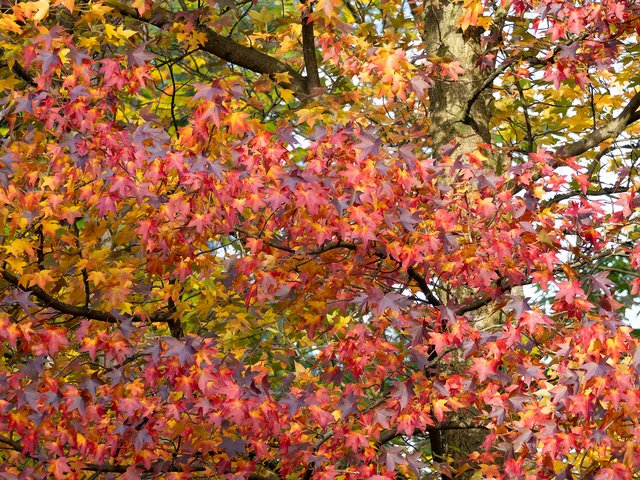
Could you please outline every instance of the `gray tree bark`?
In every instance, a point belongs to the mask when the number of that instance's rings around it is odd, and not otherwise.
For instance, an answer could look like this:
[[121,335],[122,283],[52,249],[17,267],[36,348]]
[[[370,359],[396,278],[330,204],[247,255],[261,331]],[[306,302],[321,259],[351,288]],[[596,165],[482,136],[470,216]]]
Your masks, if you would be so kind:
[[[475,151],[480,143],[491,143],[489,130],[491,106],[491,96],[485,93],[477,94],[485,81],[485,77],[476,64],[482,51],[481,40],[482,29],[475,27],[471,27],[463,32],[458,23],[462,15],[462,3],[443,0],[426,7],[425,16],[425,47],[428,54],[460,62],[464,72],[458,81],[438,80],[430,91],[430,130],[434,156],[437,156],[441,148],[452,141],[459,145],[453,155],[462,155]],[[464,470],[470,453],[479,450],[486,436],[486,430],[473,428],[456,430],[431,431],[430,436],[435,460],[448,461],[454,472],[453,478],[460,479],[471,478],[475,472],[471,469]],[[452,361],[445,367],[450,373],[464,371],[466,362],[454,352]],[[456,423],[473,425],[474,415],[471,413],[455,419]],[[502,168],[495,158],[485,167],[498,171]],[[470,293],[465,289],[461,289],[455,294],[461,298]],[[476,95],[477,97],[470,109],[468,104]],[[487,312],[478,311],[480,315],[485,316]]]
[[485,77],[476,64],[482,51],[481,38],[482,29],[473,26],[463,32],[457,23],[462,15],[462,3],[444,1],[438,6],[434,5],[427,8],[425,13],[426,49],[428,54],[460,62],[464,72],[459,81],[444,80],[436,81],[430,92],[431,125],[430,129],[435,155],[442,146],[452,141],[459,144],[457,154],[464,154],[476,150],[478,143],[490,143],[489,125],[490,117],[490,95],[481,94],[470,110],[469,118],[465,118],[467,103],[484,82]]

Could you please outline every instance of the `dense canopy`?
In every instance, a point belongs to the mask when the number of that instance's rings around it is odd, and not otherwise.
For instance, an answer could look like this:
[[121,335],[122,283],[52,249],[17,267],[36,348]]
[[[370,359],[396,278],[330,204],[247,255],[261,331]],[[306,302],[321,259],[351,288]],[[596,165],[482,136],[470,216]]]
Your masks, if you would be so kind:
[[42,0],[27,2],[11,0],[0,8],[0,479],[196,478],[259,479],[564,479],[629,480],[640,468],[640,343],[633,328],[640,288],[639,161],[640,117],[640,5],[628,0],[280,0]]

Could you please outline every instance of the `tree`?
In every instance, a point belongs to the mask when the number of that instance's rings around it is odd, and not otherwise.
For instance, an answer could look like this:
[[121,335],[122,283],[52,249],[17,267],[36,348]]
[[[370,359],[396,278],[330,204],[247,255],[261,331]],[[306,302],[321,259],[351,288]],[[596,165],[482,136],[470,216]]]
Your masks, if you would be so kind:
[[0,474],[1,478],[320,478],[485,478],[630,479],[640,468],[640,348],[632,326],[640,269],[637,135],[640,113],[638,38],[640,7],[624,0],[589,2],[549,0],[426,2],[411,0],[194,1],[42,0],[4,3],[0,15],[0,215],[2,242],[0,333]]

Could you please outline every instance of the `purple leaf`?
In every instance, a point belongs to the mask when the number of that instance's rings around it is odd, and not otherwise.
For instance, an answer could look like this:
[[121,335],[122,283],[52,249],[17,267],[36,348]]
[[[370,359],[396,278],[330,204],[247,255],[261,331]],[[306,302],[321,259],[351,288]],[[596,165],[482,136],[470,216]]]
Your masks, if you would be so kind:
[[246,450],[245,446],[247,442],[241,439],[232,439],[229,437],[223,436],[222,441],[220,445],[225,451],[229,456],[235,456],[241,454],[245,454]]
[[523,312],[531,309],[527,302],[527,298],[523,298],[518,295],[508,295],[509,300],[507,304],[507,308],[511,309],[518,320],[521,317]]
[[590,281],[592,288],[602,291],[607,297],[611,296],[611,293],[609,287],[614,285],[614,282],[608,279],[609,271],[602,271],[590,277]]
[[384,456],[387,469],[391,471],[395,471],[396,465],[401,465],[406,464],[406,461],[402,454],[403,450],[402,447],[396,446],[384,448]]
[[127,54],[128,67],[137,66],[143,66],[147,64],[155,55],[151,53],[146,51],[147,43],[142,43],[137,47],[128,51]]
[[410,397],[413,393],[410,387],[407,387],[406,383],[398,381],[394,385],[394,389],[390,396],[393,398],[398,398],[400,406],[403,410],[407,405]]
[[183,365],[192,364],[195,351],[192,346],[189,338],[184,341],[172,337],[168,337],[165,339],[168,348],[165,353],[165,357],[177,357],[180,364]]

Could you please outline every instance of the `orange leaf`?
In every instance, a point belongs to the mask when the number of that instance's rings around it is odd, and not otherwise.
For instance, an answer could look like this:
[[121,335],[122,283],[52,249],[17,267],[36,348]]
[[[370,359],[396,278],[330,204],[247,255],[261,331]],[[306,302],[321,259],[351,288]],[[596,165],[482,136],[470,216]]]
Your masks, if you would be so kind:
[[74,8],[75,2],[75,0],[56,0],[54,4],[54,6],[62,5],[66,7],[69,11],[71,13],[72,13]]

